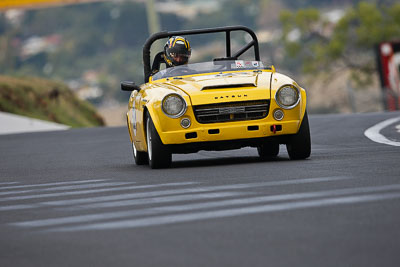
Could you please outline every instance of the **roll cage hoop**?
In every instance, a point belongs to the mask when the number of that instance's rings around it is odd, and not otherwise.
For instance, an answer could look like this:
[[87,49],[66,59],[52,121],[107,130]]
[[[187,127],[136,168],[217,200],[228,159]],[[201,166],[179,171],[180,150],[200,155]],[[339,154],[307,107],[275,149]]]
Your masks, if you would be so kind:
[[[226,26],[228,27],[223,27],[200,29],[177,31],[165,31],[153,34],[146,41],[143,48],[144,77],[145,84],[148,82],[151,75],[151,68],[150,49],[153,43],[157,40],[167,38],[178,35],[180,36],[189,35],[207,34],[209,33],[226,32],[226,58],[219,59],[221,60],[225,59],[232,60],[236,59],[252,47],[254,47],[255,60],[260,61],[259,48],[258,41],[256,35],[250,28],[243,26]],[[234,31],[243,31],[249,33],[252,38],[252,40],[233,54],[231,50],[231,37],[230,33]]]

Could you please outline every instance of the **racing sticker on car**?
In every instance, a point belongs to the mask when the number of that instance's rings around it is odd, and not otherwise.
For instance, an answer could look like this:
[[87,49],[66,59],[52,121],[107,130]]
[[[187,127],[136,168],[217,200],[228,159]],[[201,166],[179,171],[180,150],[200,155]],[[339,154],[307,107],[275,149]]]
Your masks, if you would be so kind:
[[136,113],[134,107],[133,108],[129,110],[129,114],[131,126],[133,130],[134,136],[136,136]]
[[244,61],[242,60],[236,60],[235,62],[236,68],[244,68]]
[[261,65],[259,61],[250,61],[236,60],[234,66],[233,64],[232,68],[251,68],[249,69],[255,68],[259,68]]

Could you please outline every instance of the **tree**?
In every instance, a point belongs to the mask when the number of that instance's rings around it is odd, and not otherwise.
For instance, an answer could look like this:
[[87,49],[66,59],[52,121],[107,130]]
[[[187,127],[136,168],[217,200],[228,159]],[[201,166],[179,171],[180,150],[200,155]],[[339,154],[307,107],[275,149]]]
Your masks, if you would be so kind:
[[285,11],[281,13],[281,22],[283,26],[283,38],[285,45],[285,49],[288,56],[299,63],[305,73],[318,73],[335,70],[348,69],[352,70],[352,78],[360,84],[368,83],[372,73],[376,72],[374,48],[380,42],[400,39],[400,3],[395,3],[390,6],[383,6],[368,2],[361,2],[354,7],[347,9],[338,21],[331,21],[318,10],[313,8],[301,9],[295,12]]

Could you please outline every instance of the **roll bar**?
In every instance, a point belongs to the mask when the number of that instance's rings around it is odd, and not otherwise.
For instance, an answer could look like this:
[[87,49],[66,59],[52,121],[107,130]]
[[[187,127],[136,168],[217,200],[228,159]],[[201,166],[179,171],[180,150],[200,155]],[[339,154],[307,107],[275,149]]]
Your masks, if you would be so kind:
[[[259,61],[260,60],[258,40],[256,35],[250,28],[243,26],[228,26],[222,27],[189,30],[175,31],[165,31],[153,34],[146,41],[143,48],[144,79],[146,84],[148,82],[151,75],[151,68],[150,49],[153,43],[157,40],[167,38],[174,36],[194,35],[211,33],[224,32],[226,33],[226,57],[230,59],[236,59],[248,50],[253,46],[254,48],[255,60]],[[252,40],[240,49],[234,54],[232,54],[231,49],[231,37],[230,33],[233,31],[243,31],[249,33],[252,38]]]

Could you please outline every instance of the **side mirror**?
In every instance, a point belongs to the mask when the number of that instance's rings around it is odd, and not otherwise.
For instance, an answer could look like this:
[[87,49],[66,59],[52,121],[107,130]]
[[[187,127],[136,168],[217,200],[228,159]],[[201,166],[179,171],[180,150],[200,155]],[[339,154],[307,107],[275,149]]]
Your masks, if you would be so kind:
[[140,87],[133,82],[129,81],[125,81],[121,82],[121,90],[124,91],[140,91]]

